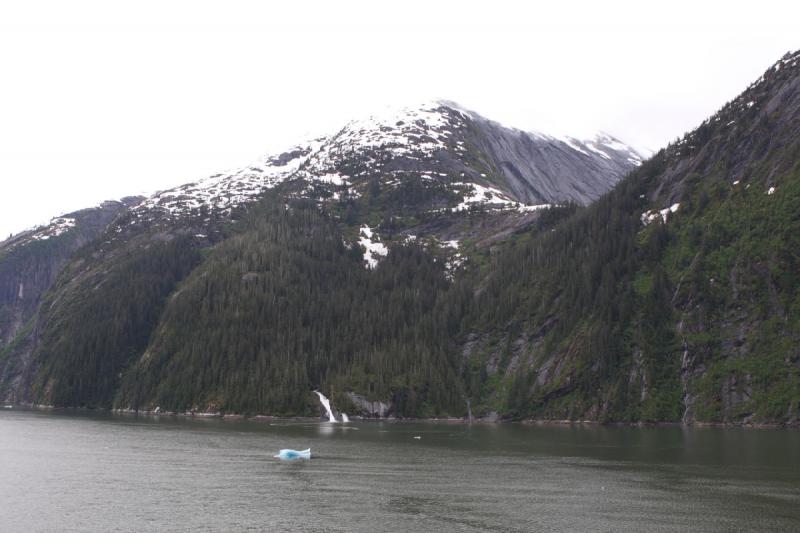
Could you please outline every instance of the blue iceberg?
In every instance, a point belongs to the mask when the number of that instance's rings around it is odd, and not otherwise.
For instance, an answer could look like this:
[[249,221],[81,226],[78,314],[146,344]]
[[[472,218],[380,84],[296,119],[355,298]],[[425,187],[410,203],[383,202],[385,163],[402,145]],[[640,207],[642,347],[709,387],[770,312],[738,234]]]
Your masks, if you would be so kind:
[[310,448],[305,450],[281,449],[278,455],[274,456],[283,460],[308,459],[312,458]]

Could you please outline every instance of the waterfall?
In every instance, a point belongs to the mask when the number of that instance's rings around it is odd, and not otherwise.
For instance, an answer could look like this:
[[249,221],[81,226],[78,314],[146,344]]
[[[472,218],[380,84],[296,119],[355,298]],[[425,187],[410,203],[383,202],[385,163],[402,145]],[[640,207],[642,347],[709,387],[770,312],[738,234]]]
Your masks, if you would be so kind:
[[347,413],[342,412],[341,415],[343,424],[344,423],[348,423],[349,421],[349,417],[345,414]]
[[335,417],[332,411],[330,406],[330,402],[328,398],[318,391],[313,391],[319,396],[320,402],[325,409],[329,418],[329,421],[333,423],[337,422]]

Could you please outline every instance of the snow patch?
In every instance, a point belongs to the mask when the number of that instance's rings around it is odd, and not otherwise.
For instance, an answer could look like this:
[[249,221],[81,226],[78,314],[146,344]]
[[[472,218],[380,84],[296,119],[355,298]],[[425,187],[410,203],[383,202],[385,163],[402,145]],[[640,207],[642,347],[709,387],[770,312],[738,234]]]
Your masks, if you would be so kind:
[[320,182],[327,183],[340,186],[346,184],[347,178],[346,176],[342,176],[338,174],[331,173],[329,174],[324,174],[314,177],[314,180]]
[[373,240],[374,233],[368,225],[362,225],[360,228],[359,241],[359,245],[364,248],[364,258],[367,268],[374,269],[377,265],[379,257],[384,257],[387,255],[388,251],[387,247],[382,243]]
[[533,204],[525,205],[527,204],[522,204],[515,208],[518,211],[522,213],[539,211],[540,210],[552,208],[552,204]]
[[460,245],[459,241],[454,239],[455,240],[438,241],[439,246],[445,249],[451,250],[450,254],[445,261],[444,265],[445,267],[445,275],[447,279],[451,281],[454,280],[455,272],[458,269],[464,264],[465,258],[459,251]]
[[458,212],[467,210],[476,205],[488,205],[501,208],[505,208],[516,207],[517,202],[505,193],[494,187],[481,185],[476,183],[454,182],[450,185],[466,188],[466,192],[461,203],[452,209],[452,212]]
[[268,189],[275,187],[296,173],[319,143],[319,139],[304,147],[296,147],[277,157],[266,157],[255,163],[238,170],[214,175],[199,181],[156,193],[132,209],[136,218],[147,218],[150,213],[159,212],[170,217],[184,216],[203,209],[224,212],[228,212],[235,207],[244,203],[254,201]]
[[460,252],[455,252],[449,259],[445,261],[445,266],[446,274],[447,279],[451,281],[454,279],[455,271],[464,265],[465,259]]
[[30,230],[34,232],[30,237],[28,242],[36,240],[47,240],[53,237],[57,237],[65,233],[76,226],[76,221],[74,218],[61,216],[54,218],[46,225],[36,227]]
[[[300,173],[301,176],[310,178],[335,172],[341,163],[345,161],[356,151],[363,155],[361,163],[373,170],[378,170],[387,163],[386,155],[390,158],[405,157],[422,161],[430,158],[437,152],[446,148],[454,130],[463,125],[463,117],[443,111],[441,103],[433,102],[416,107],[398,108],[389,108],[365,118],[349,122],[343,129],[323,142],[318,151],[309,158]],[[376,152],[380,152],[380,157],[376,157]]]
[[680,206],[680,203],[675,203],[669,207],[659,210],[650,210],[642,213],[641,218],[642,223],[646,226],[656,220],[661,219],[663,223],[666,223],[670,214],[677,212]]
[[594,147],[592,143],[585,143],[584,146],[590,150],[596,153],[602,157],[609,160],[611,159],[611,156],[606,153],[595,146]]
[[589,153],[582,149],[576,144],[575,139],[570,138],[565,136],[557,139],[564,143],[571,148],[576,151],[583,154],[591,157]]

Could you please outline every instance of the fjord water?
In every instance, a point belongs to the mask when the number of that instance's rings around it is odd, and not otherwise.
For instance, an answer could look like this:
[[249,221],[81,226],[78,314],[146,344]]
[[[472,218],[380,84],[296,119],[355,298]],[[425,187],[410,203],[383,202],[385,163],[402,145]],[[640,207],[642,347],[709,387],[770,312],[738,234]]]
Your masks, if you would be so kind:
[[[346,425],[312,422],[202,420],[9,410],[0,410],[0,531],[508,531],[787,531],[800,529],[800,431],[774,430],[529,426],[515,424],[483,425],[363,421]],[[310,461],[283,462],[272,457],[281,448],[308,449],[314,454]]]

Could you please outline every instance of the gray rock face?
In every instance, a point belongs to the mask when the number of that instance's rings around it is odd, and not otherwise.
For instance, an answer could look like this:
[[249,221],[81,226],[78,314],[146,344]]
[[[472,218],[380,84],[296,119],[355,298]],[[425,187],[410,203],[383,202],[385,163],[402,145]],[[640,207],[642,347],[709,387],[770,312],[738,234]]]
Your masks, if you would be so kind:
[[589,140],[580,140],[570,137],[559,137],[509,128],[469,111],[463,111],[470,123],[467,137],[468,141],[486,155],[497,171],[504,176],[508,190],[518,201],[528,204],[557,203],[568,201],[586,205],[608,191],[628,172],[641,163],[643,157],[633,149],[610,135],[601,133]]
[[331,135],[312,140],[276,156],[267,156],[234,172],[221,174],[155,194],[133,210],[138,220],[176,219],[208,212],[225,214],[240,205],[255,201],[268,189],[283,188],[292,190],[292,196],[326,202],[362,196],[378,183],[381,188],[399,191],[412,190],[422,193],[415,195],[397,194],[392,207],[437,210],[478,206],[494,210],[510,209],[519,204],[589,203],[606,192],[628,172],[641,163],[641,157],[635,150],[609,135],[601,134],[590,140],[554,136],[508,128],[448,101],[435,101],[423,105],[389,111],[351,122]]
[[391,408],[391,405],[380,401],[369,401],[364,397],[352,392],[348,392],[347,395],[350,400],[359,410],[359,414],[363,416],[383,418],[387,416]]
[[[508,128],[448,101],[435,101],[408,108],[388,110],[349,123],[333,134],[308,141],[277,156],[268,156],[232,172],[219,174],[155,194],[131,209],[131,217],[118,227],[121,236],[138,227],[173,227],[192,221],[202,235],[211,235],[208,225],[232,216],[270,191],[288,200],[314,201],[322,210],[345,211],[361,198],[380,210],[384,220],[393,220],[394,227],[370,227],[376,241],[391,247],[392,238],[421,238],[427,244],[447,242],[455,255],[464,239],[486,246],[531,223],[547,205],[571,202],[586,205],[611,189],[627,173],[638,165],[642,159],[633,149],[605,133],[585,142],[571,137],[558,137]],[[460,259],[454,256],[450,262],[455,265]]]

